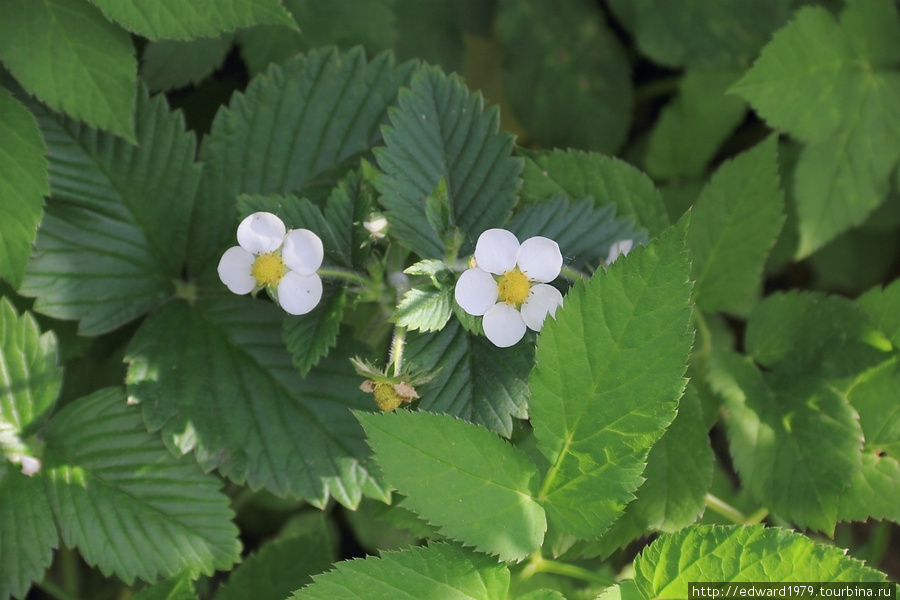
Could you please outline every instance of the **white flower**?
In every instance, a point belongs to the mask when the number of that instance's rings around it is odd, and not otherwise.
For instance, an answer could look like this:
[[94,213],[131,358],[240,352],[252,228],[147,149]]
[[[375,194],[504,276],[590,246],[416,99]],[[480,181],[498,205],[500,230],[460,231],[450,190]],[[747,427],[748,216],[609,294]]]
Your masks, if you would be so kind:
[[607,258],[604,264],[607,266],[615,262],[619,255],[626,256],[630,252],[633,247],[633,240],[629,239],[624,239],[611,244]]
[[491,229],[482,233],[477,242],[475,252],[476,266],[465,271],[458,280],[455,290],[456,301],[467,313],[477,316],[483,315],[483,328],[488,339],[498,347],[509,347],[521,340],[527,327],[539,332],[547,315],[555,316],[555,311],[563,302],[561,293],[548,283],[559,276],[563,259],[558,245],[555,241],[539,236],[529,238],[520,245],[514,234],[504,229]]
[[218,273],[222,282],[234,293],[243,295],[266,288],[286,312],[295,315],[307,314],[318,304],[322,295],[322,282],[317,272],[322,263],[324,251],[320,238],[314,232],[304,229],[287,231],[282,221],[272,213],[257,212],[244,219],[238,227],[237,236],[239,245],[228,249],[223,255],[218,266]]

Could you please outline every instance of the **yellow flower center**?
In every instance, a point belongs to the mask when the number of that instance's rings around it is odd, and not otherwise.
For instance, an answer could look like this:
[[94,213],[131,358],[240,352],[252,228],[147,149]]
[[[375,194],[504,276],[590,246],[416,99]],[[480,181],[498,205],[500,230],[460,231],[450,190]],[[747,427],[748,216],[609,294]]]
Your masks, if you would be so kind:
[[395,410],[404,400],[391,384],[387,383],[375,383],[374,395],[376,403],[382,411],[389,412]]
[[257,257],[250,272],[260,285],[274,285],[280,282],[286,270],[284,263],[280,256],[271,253],[267,253]]
[[531,285],[526,277],[518,268],[505,272],[499,279],[498,286],[499,301],[504,302],[510,305],[519,305],[526,300],[529,294]]

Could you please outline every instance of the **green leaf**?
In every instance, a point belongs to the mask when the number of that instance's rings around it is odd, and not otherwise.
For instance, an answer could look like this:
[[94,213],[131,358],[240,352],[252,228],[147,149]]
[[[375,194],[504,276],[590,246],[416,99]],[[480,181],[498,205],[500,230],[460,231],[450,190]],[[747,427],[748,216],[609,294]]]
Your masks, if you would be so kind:
[[188,572],[181,575],[167,579],[144,590],[134,596],[134,600],[197,600],[198,597],[194,587],[193,579]]
[[399,108],[390,110],[391,126],[383,128],[386,148],[375,149],[378,165],[386,174],[376,182],[392,235],[422,257],[444,257],[444,243],[425,218],[426,198],[432,195],[442,178],[446,183],[454,223],[464,235],[463,253],[471,253],[476,239],[484,230],[505,224],[516,201],[516,193],[520,184],[521,159],[509,156],[515,141],[511,134],[499,131],[499,112],[495,106],[484,111],[482,94],[469,92],[457,75],[447,76],[437,68],[429,67],[416,72],[410,88],[400,91]]
[[764,367],[786,373],[808,376],[820,376],[833,379],[855,376],[889,357],[890,343],[857,305],[845,298],[818,293],[793,291],[771,295],[761,302],[752,313],[746,328],[745,345],[747,354]]
[[545,147],[569,147],[613,153],[622,145],[629,129],[633,104],[630,65],[625,51],[615,35],[606,24],[602,10],[591,0],[581,0],[559,3],[552,0],[500,0],[498,10],[497,25],[503,52],[503,79],[504,96],[529,135]]
[[187,3],[180,0],[160,0],[150,3],[139,0],[91,0],[109,19],[117,22],[130,31],[152,40],[164,38],[186,40],[198,37],[210,37],[239,28],[262,23],[278,23],[296,28],[296,23],[278,0],[193,0]]
[[33,581],[42,579],[52,560],[52,550],[58,546],[58,537],[51,510],[43,486],[41,474],[30,477],[20,474],[6,460],[0,460],[0,598],[6,600],[10,595],[24,599]]
[[898,308],[900,304],[900,280],[896,280],[889,285],[883,288],[879,286],[871,289],[857,299],[857,303],[870,317],[872,321],[891,341],[895,348],[900,348],[900,312]]
[[643,600],[669,598],[689,598],[689,582],[888,582],[883,574],[846,555],[844,550],[831,545],[817,544],[804,535],[785,529],[765,527],[761,525],[737,526],[699,526],[661,537],[643,551],[634,564],[634,579],[621,583],[618,590],[605,594],[603,598],[618,598],[622,600]]
[[567,150],[554,150],[547,152],[527,154],[523,174],[522,200],[526,202],[546,199],[560,194],[572,199],[593,198],[596,206],[615,205],[617,215],[633,215],[637,226],[646,228],[652,237],[657,235],[669,224],[662,198],[650,179],[634,167],[624,161],[599,154]]
[[765,259],[773,246],[784,222],[783,195],[780,189],[777,164],[777,136],[770,136],[767,140],[720,166],[694,205],[687,241],[692,263],[692,276],[696,281],[695,296],[698,306],[705,311],[733,310],[760,288]]
[[895,458],[900,457],[900,404],[896,401],[900,396],[900,367],[896,358],[865,374],[861,381],[851,388],[847,396],[851,404],[858,414],[864,437],[865,449],[882,453],[887,452]]
[[692,344],[689,269],[684,243],[687,219],[646,247],[639,247],[610,266],[609,270],[597,272],[588,284],[576,284],[569,292],[555,319],[546,323],[537,341],[536,366],[531,375],[531,418],[540,451],[551,462],[539,498],[554,526],[564,532],[585,539],[597,537],[619,516],[639,485],[647,453],[675,416],[676,403],[685,388],[685,367]]
[[678,96],[663,109],[650,135],[644,160],[648,172],[656,178],[671,178],[681,176],[695,177],[701,174],[720,146],[733,132],[742,121],[747,111],[746,103],[742,99],[725,95],[726,90],[743,73],[742,69],[731,67],[707,68],[689,68],[680,81]]
[[0,5],[0,60],[24,88],[54,110],[60,111],[93,127],[106,130],[131,141],[136,141],[132,119],[135,102],[135,86],[137,66],[132,43],[127,33],[107,21],[97,9],[82,0],[4,0]]
[[558,591],[546,589],[538,589],[515,598],[518,600],[565,600],[565,597]]
[[243,94],[235,95],[228,108],[219,111],[201,150],[204,169],[192,221],[189,271],[196,274],[216,266],[222,251],[232,245],[238,221],[235,200],[239,194],[283,194],[300,190],[320,176],[366,152],[381,140],[380,125],[385,118],[387,106],[395,100],[400,85],[407,81],[414,65],[410,63],[395,67],[390,54],[382,54],[367,63],[362,48],[356,48],[343,55],[333,49],[311,52],[254,78]]
[[300,316],[287,315],[283,325],[283,338],[287,349],[291,354],[293,364],[303,377],[323,358],[327,355],[337,342],[343,312],[346,302],[346,292],[342,289],[328,288],[321,301],[310,313]]
[[221,35],[217,37],[203,38],[188,41],[172,40],[150,41],[144,49],[140,75],[152,91],[164,91],[199,83],[222,65],[231,47],[233,39],[233,35]]
[[195,462],[187,458],[176,459],[166,449],[159,437],[148,433],[138,408],[127,405],[124,390],[108,387],[68,405],[54,417],[47,432],[43,472],[51,505],[64,542],[71,547],[77,547],[86,562],[97,567],[107,576],[114,573],[129,584],[136,577],[153,582],[159,575],[172,576],[187,568],[210,575],[217,569],[227,570],[239,559],[240,545],[227,498],[219,492],[220,480],[202,472]]
[[405,293],[392,318],[398,325],[413,330],[419,330],[423,332],[439,331],[444,328],[451,316],[452,310],[451,290],[447,289],[442,290],[429,286],[413,287]]
[[520,560],[535,552],[541,545],[547,524],[544,511],[534,498],[537,492],[538,470],[526,455],[488,430],[446,415],[401,410],[378,415],[357,413],[357,417],[365,428],[367,439],[388,482],[406,496],[404,505],[440,528],[440,533],[484,552],[498,555],[502,561]]
[[395,552],[384,552],[378,557],[339,562],[334,570],[314,578],[314,583],[295,593],[289,600],[364,600],[372,598],[390,598],[400,600],[410,600],[426,598],[439,598],[443,600],[496,600],[507,596],[510,579],[508,568],[491,557],[446,544],[432,544],[427,547],[421,547]]
[[883,456],[873,452],[863,452],[861,468],[855,472],[849,487],[840,498],[838,519],[842,521],[865,521],[869,519],[886,520],[900,523],[900,504],[897,500],[900,489],[900,463],[895,457]]
[[424,334],[412,333],[408,336],[405,353],[409,361],[425,371],[437,371],[433,379],[416,388],[421,397],[420,408],[433,412],[447,413],[486,427],[508,438],[513,432],[513,418],[523,419],[527,417],[528,387],[526,380],[534,362],[532,345],[526,341],[506,349],[497,348],[484,337],[470,333],[454,318],[437,334]]
[[37,115],[49,152],[51,194],[38,235],[36,251],[28,264],[21,294],[36,297],[35,310],[56,318],[80,320],[79,334],[94,335],[111,331],[151,310],[174,293],[174,279],[181,279],[186,250],[188,222],[200,168],[194,161],[196,148],[193,136],[185,132],[181,114],[170,112],[161,95],[149,100],[143,92],[138,101],[136,120],[137,146],[42,110]]
[[4,200],[0,207],[0,277],[6,279],[15,289],[21,285],[26,263],[41,217],[43,205],[43,197],[49,194],[46,154],[46,148],[33,116],[5,89],[0,86],[0,195]]
[[189,305],[171,301],[147,319],[135,335],[127,351],[129,395],[142,403],[145,421],[152,430],[161,429],[166,445],[182,454],[193,449],[204,469],[216,469],[237,483],[247,482],[253,489],[263,487],[280,496],[293,495],[323,507],[331,494],[344,506],[355,507],[363,494],[384,499],[388,495],[372,472],[373,465],[361,429],[347,408],[368,409],[371,401],[358,388],[360,381],[351,369],[346,352],[332,353],[302,380],[282,342],[283,311],[272,303],[237,296],[223,296]]
[[855,414],[846,397],[820,379],[794,374],[763,373],[747,358],[724,352],[714,355],[709,376],[710,386],[722,397],[728,416],[726,422],[731,451],[741,481],[749,488],[755,499],[783,518],[791,520],[801,527],[832,533],[836,522],[839,499],[860,466],[862,431]]

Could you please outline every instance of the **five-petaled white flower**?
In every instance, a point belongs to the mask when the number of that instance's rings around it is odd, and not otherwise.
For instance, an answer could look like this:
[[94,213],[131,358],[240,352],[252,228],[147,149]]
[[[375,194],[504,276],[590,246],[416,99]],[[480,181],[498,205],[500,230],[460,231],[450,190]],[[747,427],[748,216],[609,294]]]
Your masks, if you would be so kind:
[[321,239],[314,233],[306,229],[286,230],[284,223],[275,215],[267,212],[257,212],[244,219],[240,224],[237,231],[238,246],[230,248],[223,255],[218,266],[218,273],[222,282],[234,293],[243,295],[266,288],[286,312],[295,315],[308,314],[319,302],[323,292],[322,282],[317,272],[323,261],[324,251]]
[[456,302],[469,314],[483,317],[483,328],[488,339],[498,347],[509,347],[521,340],[527,327],[539,332],[547,315],[555,316],[556,309],[563,304],[562,294],[548,283],[559,277],[563,260],[558,244],[548,238],[537,236],[525,240],[521,245],[513,233],[502,229],[489,229],[481,234],[476,244],[475,255],[476,266],[465,271],[458,280],[455,290]]

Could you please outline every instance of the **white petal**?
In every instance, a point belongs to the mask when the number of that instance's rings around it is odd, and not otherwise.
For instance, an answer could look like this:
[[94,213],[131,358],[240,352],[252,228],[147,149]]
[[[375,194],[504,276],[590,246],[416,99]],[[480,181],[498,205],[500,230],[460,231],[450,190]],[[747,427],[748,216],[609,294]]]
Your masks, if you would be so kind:
[[489,273],[479,268],[467,269],[460,277],[455,287],[455,298],[460,307],[471,315],[481,316],[497,302],[498,296],[498,290],[497,283]]
[[322,264],[324,254],[322,240],[312,231],[305,229],[291,230],[284,239],[284,246],[282,252],[282,259],[288,268],[302,275],[313,275]]
[[20,459],[21,470],[22,474],[30,477],[39,472],[41,468],[42,464],[39,459],[29,456],[22,455]]
[[321,299],[323,290],[321,278],[317,274],[303,275],[290,270],[282,279],[277,289],[278,302],[285,311],[293,315],[307,314],[314,309]]
[[559,276],[563,260],[561,252],[557,243],[549,238],[539,236],[535,236],[524,241],[520,248],[518,263],[519,269],[526,275],[529,280],[545,283],[551,282]]
[[534,331],[540,331],[547,315],[555,316],[556,309],[563,305],[563,299],[561,294],[555,287],[545,284],[538,284],[531,287],[528,298],[524,302],[521,307],[521,313],[525,324]]
[[495,345],[502,348],[512,346],[522,339],[526,331],[526,327],[521,314],[512,306],[502,303],[497,303],[486,312],[483,319],[483,327],[487,338]]
[[490,273],[501,275],[515,267],[519,252],[519,242],[514,234],[504,229],[489,229],[482,233],[477,241],[474,255],[478,267]]
[[606,260],[606,265],[613,264],[619,255],[627,255],[631,250],[633,246],[633,240],[629,239],[625,239],[613,243],[610,248],[608,256]]
[[262,254],[275,251],[281,246],[286,232],[285,226],[281,220],[273,214],[266,212],[258,212],[250,215],[241,222],[237,231],[237,237],[239,245],[246,250],[254,254]]
[[255,255],[238,246],[227,249],[221,258],[217,268],[220,279],[232,293],[243,295],[251,292],[255,287],[257,283],[252,274],[252,267],[256,259]]

